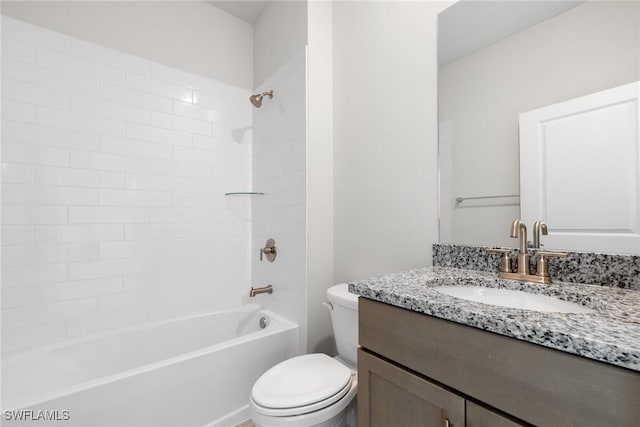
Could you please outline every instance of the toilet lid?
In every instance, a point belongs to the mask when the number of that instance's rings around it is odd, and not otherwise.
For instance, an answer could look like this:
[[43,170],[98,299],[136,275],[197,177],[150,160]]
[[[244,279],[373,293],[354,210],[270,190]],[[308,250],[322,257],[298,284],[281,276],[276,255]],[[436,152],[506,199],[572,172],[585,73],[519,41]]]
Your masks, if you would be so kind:
[[328,399],[347,388],[351,381],[351,370],[341,363],[324,354],[310,354],[289,359],[276,365],[263,374],[254,385],[250,396],[254,402],[264,408],[283,409],[299,407],[311,405]]

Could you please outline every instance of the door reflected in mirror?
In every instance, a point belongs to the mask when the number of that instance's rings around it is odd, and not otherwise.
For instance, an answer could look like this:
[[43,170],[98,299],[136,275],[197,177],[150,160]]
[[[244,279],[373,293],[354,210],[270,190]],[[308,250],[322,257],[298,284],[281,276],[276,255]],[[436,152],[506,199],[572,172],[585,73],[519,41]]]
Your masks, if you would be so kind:
[[[624,122],[626,133],[613,132],[622,119],[614,117],[606,124],[605,114],[588,116],[579,114],[554,126],[533,126],[542,137],[536,138],[534,154],[520,148],[520,114],[542,109],[635,82],[640,80],[640,3],[623,1],[550,2],[546,1],[461,1],[440,13],[438,50],[440,217],[440,242],[515,247],[517,242],[509,238],[509,226],[514,218],[522,218],[531,228],[534,221],[545,220],[549,226],[549,236],[541,237],[544,248],[626,253],[640,253],[639,223],[640,159],[637,98],[626,105],[624,114],[635,114],[635,122]],[[589,141],[568,140],[551,132],[551,127],[575,134],[568,125],[582,120],[582,131],[589,124]],[[538,180],[547,191],[532,193],[520,171]],[[619,185],[607,191],[617,181]]]

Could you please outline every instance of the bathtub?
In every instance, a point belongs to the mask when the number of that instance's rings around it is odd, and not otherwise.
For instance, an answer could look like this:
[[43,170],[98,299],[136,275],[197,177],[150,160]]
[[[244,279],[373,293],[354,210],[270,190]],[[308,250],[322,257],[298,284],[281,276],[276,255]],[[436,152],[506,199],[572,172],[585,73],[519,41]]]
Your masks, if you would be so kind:
[[[2,361],[2,425],[119,426],[232,426],[247,418],[249,393],[255,380],[271,366],[294,355],[297,350],[298,326],[256,305],[248,305],[237,309],[164,321],[66,342],[8,357]],[[21,415],[24,421],[13,420]]]

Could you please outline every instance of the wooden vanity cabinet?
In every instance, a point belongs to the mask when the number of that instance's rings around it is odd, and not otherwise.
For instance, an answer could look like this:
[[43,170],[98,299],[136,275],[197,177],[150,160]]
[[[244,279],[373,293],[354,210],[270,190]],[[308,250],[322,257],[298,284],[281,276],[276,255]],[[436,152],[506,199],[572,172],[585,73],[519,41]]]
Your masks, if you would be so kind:
[[510,420],[495,412],[466,399],[429,381],[424,378],[361,349],[358,353],[359,394],[358,399],[358,425],[370,427],[415,427],[419,426],[456,427],[516,427],[525,425]]
[[358,427],[401,427],[405,426],[448,427],[512,427],[526,425],[553,426],[637,426],[640,419],[640,373],[577,356],[367,299],[359,298],[359,331],[361,348],[358,354]]
[[385,427],[444,426],[446,421],[454,427],[463,426],[465,421],[465,399],[399,367],[360,349],[358,353],[358,376],[359,380],[358,413],[358,426]]

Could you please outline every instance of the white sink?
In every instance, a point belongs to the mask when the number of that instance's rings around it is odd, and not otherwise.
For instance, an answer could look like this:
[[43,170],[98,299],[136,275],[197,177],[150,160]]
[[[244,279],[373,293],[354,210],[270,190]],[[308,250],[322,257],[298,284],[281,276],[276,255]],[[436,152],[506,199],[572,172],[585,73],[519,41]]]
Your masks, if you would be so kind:
[[433,288],[438,292],[458,298],[476,302],[498,306],[545,312],[570,313],[595,313],[595,310],[590,309],[581,305],[545,295],[533,294],[515,290],[467,286],[444,286]]

